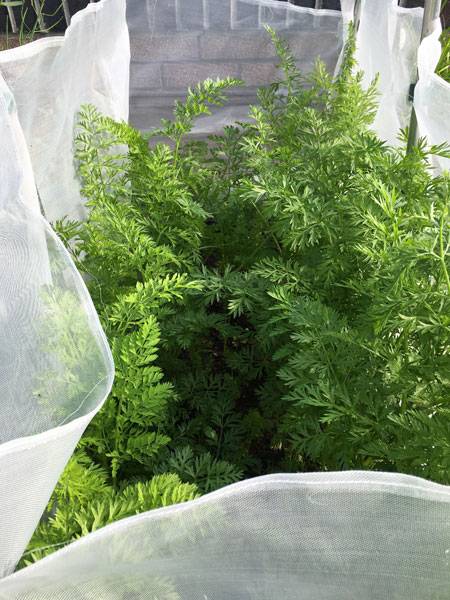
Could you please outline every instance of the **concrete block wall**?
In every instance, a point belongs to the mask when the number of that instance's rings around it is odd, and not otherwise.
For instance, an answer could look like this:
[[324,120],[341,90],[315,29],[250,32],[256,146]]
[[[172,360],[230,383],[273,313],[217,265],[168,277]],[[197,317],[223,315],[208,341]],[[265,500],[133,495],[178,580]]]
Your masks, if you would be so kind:
[[230,91],[230,103],[224,110],[228,116],[240,118],[246,113],[248,105],[256,100],[257,88],[270,83],[278,77],[276,54],[270,37],[261,24],[268,22],[287,40],[302,72],[310,72],[317,57],[321,57],[330,70],[334,70],[341,48],[341,24],[338,16],[317,18],[312,15],[287,14],[286,9],[264,14],[256,6],[230,0],[224,0],[220,5],[214,1],[214,10],[204,11],[208,4],[207,0],[191,0],[187,3],[179,0],[167,0],[163,3],[151,3],[151,12],[141,13],[141,19],[129,18],[132,56],[131,83],[131,122],[144,131],[158,126],[161,118],[171,118],[174,100],[183,99],[188,88],[207,78],[222,78],[228,76],[244,80],[246,86]]

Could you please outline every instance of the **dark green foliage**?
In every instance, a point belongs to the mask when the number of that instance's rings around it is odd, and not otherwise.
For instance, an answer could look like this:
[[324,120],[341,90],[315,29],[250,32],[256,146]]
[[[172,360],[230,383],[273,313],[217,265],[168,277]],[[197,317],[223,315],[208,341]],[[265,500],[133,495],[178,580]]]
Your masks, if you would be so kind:
[[184,447],[176,450],[172,456],[170,456],[166,462],[161,464],[160,469],[172,473],[176,473],[184,481],[193,483],[198,487],[201,492],[206,493],[227,485],[232,481],[236,481],[242,478],[242,472],[238,469],[225,461],[215,460],[210,453],[205,453],[194,457],[193,451],[188,447]]
[[[255,114],[258,135],[251,141],[253,174],[244,184],[244,198],[262,211],[274,240],[275,256],[265,258],[250,271],[267,282],[272,315],[263,326],[274,341],[274,360],[287,393],[281,398],[286,407],[276,438],[288,453],[292,466],[301,463],[327,469],[356,468],[395,469],[447,482],[450,465],[449,358],[449,177],[433,177],[428,169],[428,155],[422,140],[412,156],[385,147],[368,128],[374,113],[374,88],[362,93],[349,55],[339,78],[334,83],[318,69],[310,94],[316,94],[311,105],[304,109],[303,94],[295,92],[296,77],[285,71],[294,91],[283,100],[282,119],[274,119],[275,93],[269,94]],[[431,148],[428,152],[445,153],[445,148]]]
[[207,82],[190,91],[185,105],[176,105],[175,122],[165,122],[158,133],[167,143],[155,141],[86,107],[82,113],[76,145],[80,173],[91,214],[85,224],[57,224],[86,279],[113,349],[117,371],[113,393],[82,439],[84,469],[105,473],[109,494],[123,494],[132,485],[144,485],[156,473],[171,472],[204,493],[246,476],[286,470],[377,469],[398,470],[450,483],[450,374],[449,175],[435,176],[430,169],[430,155],[449,152],[444,148],[427,148],[422,140],[411,154],[387,147],[370,129],[376,110],[376,82],[365,92],[353,61],[354,37],[351,31],[340,75],[334,80],[320,62],[308,79],[299,74],[285,44],[273,34],[285,79],[261,91],[258,106],[251,109],[252,122],[236,124],[205,142],[188,141],[194,118],[223,100],[224,90],[237,81]]

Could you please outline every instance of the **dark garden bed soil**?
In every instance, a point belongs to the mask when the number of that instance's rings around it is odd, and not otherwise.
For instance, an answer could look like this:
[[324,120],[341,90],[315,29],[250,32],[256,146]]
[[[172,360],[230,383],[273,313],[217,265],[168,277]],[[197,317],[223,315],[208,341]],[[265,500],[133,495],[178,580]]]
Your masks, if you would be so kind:
[[16,34],[8,34],[0,33],[0,51],[6,50],[10,49],[15,48],[28,42],[34,41],[43,37],[47,37],[47,35],[45,34],[36,33],[32,35],[26,36],[24,38]]

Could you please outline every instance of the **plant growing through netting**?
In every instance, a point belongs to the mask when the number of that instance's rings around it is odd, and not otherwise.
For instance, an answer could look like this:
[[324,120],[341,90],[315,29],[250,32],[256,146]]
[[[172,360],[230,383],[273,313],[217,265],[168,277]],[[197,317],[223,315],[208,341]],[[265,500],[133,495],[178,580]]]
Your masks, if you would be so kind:
[[[206,81],[189,91],[186,102],[175,106],[175,118],[149,137],[99,114],[92,106],[83,108],[76,142],[79,171],[90,211],[86,224],[65,221],[55,224],[87,281],[113,351],[118,375],[111,396],[84,436],[50,503],[49,514],[31,543],[32,557],[53,550],[38,547],[64,543],[120,516],[159,504],[136,499],[135,491],[169,480],[175,487],[174,497],[182,500],[248,476],[277,471],[349,469],[396,470],[449,483],[450,461],[449,376],[450,370],[449,175],[433,175],[429,158],[434,154],[449,156],[448,147],[427,147],[424,139],[407,155],[405,138],[399,149],[388,148],[370,129],[377,109],[376,81],[365,91],[354,62],[354,34],[349,36],[340,75],[333,79],[319,60],[310,77],[300,74],[286,44],[271,31],[284,78],[259,92],[259,104],[251,109],[251,123],[238,123],[203,142],[188,139],[196,117],[223,103],[228,89],[239,84],[238,80]],[[76,480],[86,482],[79,503],[68,509],[62,498],[77,493]],[[92,507],[98,489],[103,508]]]

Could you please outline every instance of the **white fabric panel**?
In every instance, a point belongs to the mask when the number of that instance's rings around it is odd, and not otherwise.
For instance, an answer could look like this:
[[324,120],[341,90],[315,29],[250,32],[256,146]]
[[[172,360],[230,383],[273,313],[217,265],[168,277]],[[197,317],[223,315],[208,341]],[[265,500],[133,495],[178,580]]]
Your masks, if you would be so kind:
[[[434,25],[434,32],[420,43],[420,36],[423,14],[423,8],[409,9],[399,7],[396,0],[361,0],[361,19],[357,39],[357,59],[360,67],[365,73],[364,84],[368,86],[374,77],[379,74],[380,105],[374,128],[381,137],[393,145],[397,145],[399,130],[409,126],[412,105],[408,98],[410,84],[419,79],[415,89],[414,102],[418,124],[419,135],[426,137],[429,144],[439,144],[450,141],[450,120],[445,116],[449,113],[450,99],[450,84],[437,75],[435,71],[441,52],[440,34],[442,30],[439,19]],[[345,27],[353,19],[355,0],[341,0],[343,16]],[[450,159],[434,158],[434,165],[440,170],[450,169]]]
[[13,209],[17,202],[27,203],[29,208],[39,213],[39,206],[30,159],[21,127],[18,120],[16,107],[12,93],[0,74],[0,142],[2,150],[0,164],[0,209]]
[[242,79],[246,85],[232,91],[226,107],[213,110],[213,116],[199,119],[194,134],[204,135],[220,131],[225,124],[244,119],[248,114],[248,105],[256,102],[256,88],[273,82],[279,75],[276,68],[277,60],[271,39],[263,26],[270,25],[287,39],[302,71],[310,72],[317,58],[321,57],[332,73],[342,47],[343,32],[341,12],[331,10],[313,10],[288,3],[269,0],[127,0],[127,13],[131,42],[131,75],[130,108],[131,122],[143,131],[159,127],[162,118],[172,118],[174,101],[183,99],[187,88],[207,78],[223,78],[227,76]]
[[118,119],[128,119],[129,41],[125,15],[125,0],[101,0],[75,15],[65,37],[45,38],[21,47],[0,53],[0,70],[12,91],[18,107],[19,118],[29,149],[38,190],[47,220],[53,221],[66,215],[76,219],[84,216],[84,209],[75,175],[73,156],[74,127],[80,106],[85,103],[93,103],[102,112]]
[[341,10],[346,25],[348,26],[349,22],[353,21],[355,4],[355,0],[341,0]]
[[[439,20],[435,22],[434,33],[420,43],[423,14],[423,8],[409,9],[398,7],[396,0],[362,0],[360,26],[357,39],[357,59],[360,67],[365,73],[364,82],[367,86],[378,73],[379,77],[380,106],[374,126],[378,134],[392,145],[397,145],[399,130],[409,126],[412,104],[408,98],[410,84],[416,81],[418,75],[419,79],[415,89],[414,104],[418,121],[419,136],[425,136],[430,144],[439,144],[450,140],[450,121],[444,118],[448,112],[450,104],[450,84],[434,73],[441,53],[441,45],[439,40],[441,25]],[[344,21],[347,23],[353,18],[354,0],[343,0]],[[435,158],[435,166],[441,170],[450,168],[450,160],[442,158]]]
[[267,476],[239,483],[189,503],[157,510],[116,523],[92,534],[28,568],[0,582],[0,599],[5,600],[206,600],[448,600],[450,587],[450,489],[414,477],[382,473],[349,472]]
[[[399,7],[396,0],[361,0],[361,17],[357,40],[357,50],[356,57],[360,67],[364,72],[364,84],[368,86],[375,76],[379,74],[379,82],[380,104],[374,127],[380,137],[393,145],[397,145],[399,131],[408,126],[411,112],[411,103],[408,98],[410,84],[416,81],[417,65],[417,51],[419,47],[423,8],[409,9]],[[345,7],[347,15],[349,10],[348,2]]]
[[[419,81],[416,86],[414,103],[418,124],[419,136],[425,136],[430,144],[450,143],[450,84],[436,74],[435,70],[441,54],[441,45],[439,39],[441,32],[441,23],[437,20],[432,34],[423,40],[420,46],[418,56]],[[450,159],[434,157],[435,166],[442,170],[450,170]]]
[[0,412],[0,578],[13,571],[39,520],[59,476],[83,431],[108,394],[112,384],[113,368],[110,352],[85,286],[64,248],[40,214],[30,162],[17,118],[13,97],[0,75]]

